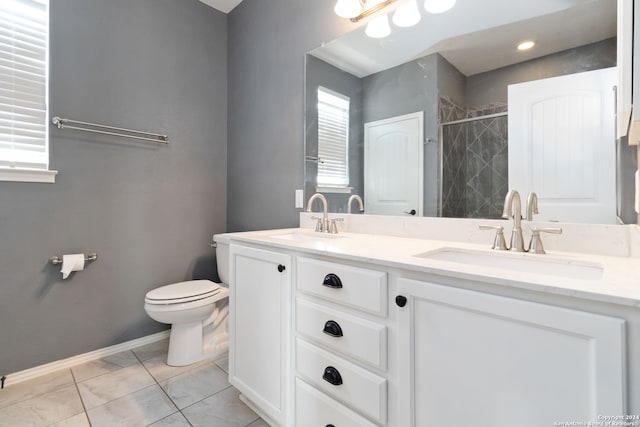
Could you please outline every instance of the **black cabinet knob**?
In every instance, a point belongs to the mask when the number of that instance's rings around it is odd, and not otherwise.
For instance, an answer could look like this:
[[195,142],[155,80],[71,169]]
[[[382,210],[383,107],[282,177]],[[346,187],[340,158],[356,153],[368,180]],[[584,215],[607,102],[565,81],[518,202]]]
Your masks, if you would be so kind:
[[412,209],[412,210],[408,212],[406,210],[404,213],[414,216],[416,215],[417,211],[414,209]]
[[330,320],[325,323],[323,330],[324,333],[333,337],[342,337],[343,335],[342,329],[338,323],[332,320]]
[[279,264],[277,268],[279,272],[281,272],[285,271],[286,267],[284,265],[280,264]]
[[399,295],[395,298],[396,305],[400,307],[404,307],[405,306],[407,302],[407,298],[405,296]]
[[322,378],[326,381],[335,386],[338,386],[343,384],[342,378],[339,372],[336,368],[330,366],[325,368],[324,373]]
[[336,427],[332,424],[327,424],[326,427]]
[[330,273],[330,274],[326,275],[323,281],[323,286],[328,287],[334,289],[340,289],[343,287],[342,283],[340,279],[336,274]]

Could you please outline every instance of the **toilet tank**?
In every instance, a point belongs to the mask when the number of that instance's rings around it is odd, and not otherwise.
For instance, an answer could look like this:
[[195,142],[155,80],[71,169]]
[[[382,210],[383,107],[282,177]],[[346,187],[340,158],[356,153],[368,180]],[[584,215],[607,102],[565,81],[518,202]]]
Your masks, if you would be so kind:
[[213,236],[213,239],[216,243],[216,259],[218,275],[220,280],[225,284],[229,285],[229,244],[230,240],[228,236],[224,234],[218,234]]

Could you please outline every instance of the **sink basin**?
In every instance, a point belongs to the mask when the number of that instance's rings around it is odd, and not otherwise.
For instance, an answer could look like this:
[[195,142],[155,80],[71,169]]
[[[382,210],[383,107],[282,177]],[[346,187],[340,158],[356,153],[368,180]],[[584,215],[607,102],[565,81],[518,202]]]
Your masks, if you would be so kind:
[[300,231],[295,231],[287,233],[280,234],[276,234],[268,237],[286,240],[301,241],[316,241],[321,240],[321,241],[337,239],[345,237],[344,235],[338,234],[333,234],[320,232],[316,232],[312,230],[302,230]]
[[416,257],[440,261],[507,270],[518,272],[537,274],[585,280],[600,280],[603,273],[603,267],[599,264],[579,261],[551,256],[547,254],[543,255],[520,253],[476,250],[455,248],[442,248],[437,250],[415,255]]

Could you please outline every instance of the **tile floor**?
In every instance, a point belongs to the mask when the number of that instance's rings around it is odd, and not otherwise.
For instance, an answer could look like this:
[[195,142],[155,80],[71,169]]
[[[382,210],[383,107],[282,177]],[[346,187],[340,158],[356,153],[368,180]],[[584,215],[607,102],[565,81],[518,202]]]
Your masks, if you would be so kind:
[[165,364],[168,342],[164,340],[144,346],[8,387],[0,391],[0,427],[104,427],[152,426],[157,427],[264,427],[268,425],[238,399],[238,392],[227,382],[228,361],[224,359],[216,361],[207,360],[185,367],[171,367]]

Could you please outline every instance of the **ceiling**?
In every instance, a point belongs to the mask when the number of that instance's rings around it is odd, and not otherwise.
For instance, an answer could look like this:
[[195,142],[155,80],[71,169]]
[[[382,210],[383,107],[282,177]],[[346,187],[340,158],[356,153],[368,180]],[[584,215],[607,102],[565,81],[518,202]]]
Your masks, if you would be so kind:
[[232,10],[239,4],[243,1],[241,0],[199,0],[203,3],[225,13],[229,13]]
[[[430,15],[423,12],[422,20],[418,25],[408,28],[392,27],[392,35],[383,39],[372,39],[364,34],[363,26],[311,52],[315,56],[359,77],[363,77],[429,54],[438,52],[464,74],[469,76],[606,39],[616,35],[616,0],[457,0],[456,6],[448,12],[440,15]],[[526,39],[536,40],[536,47],[526,52],[518,52],[514,46]]]

